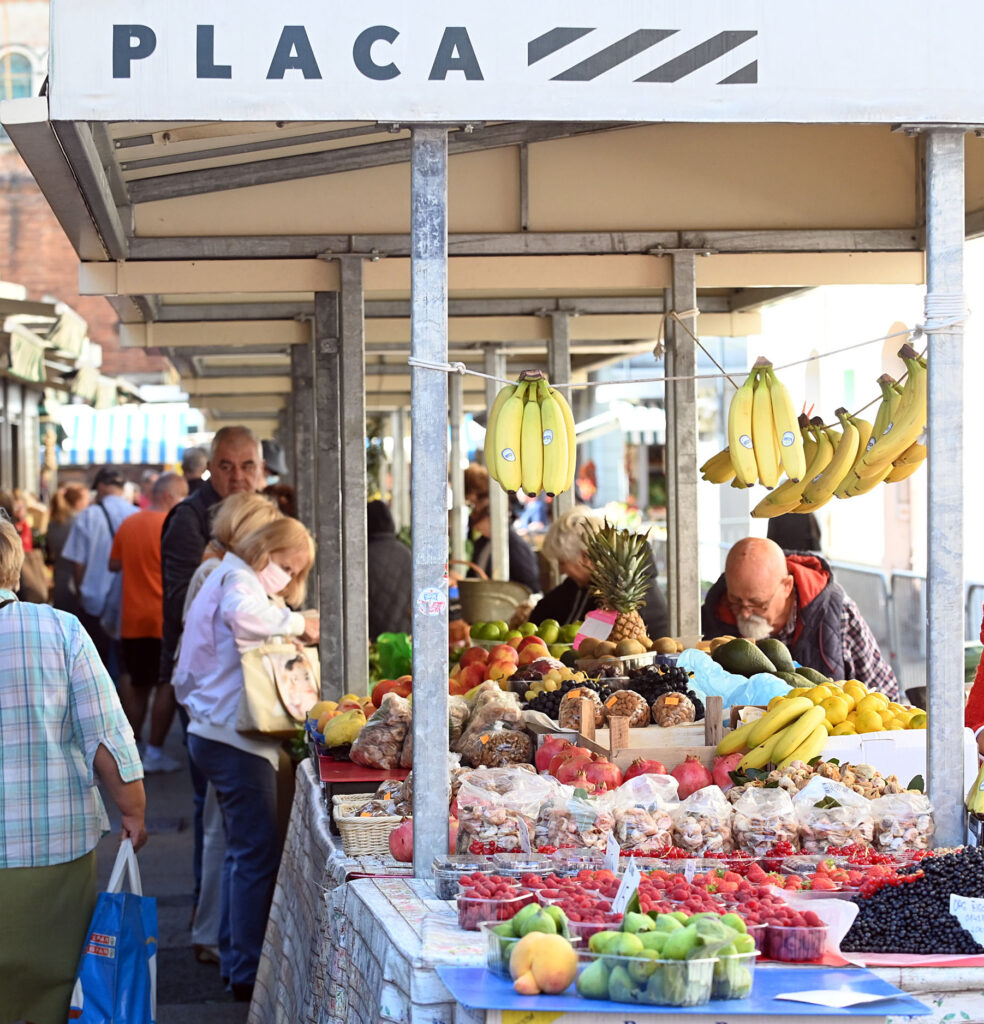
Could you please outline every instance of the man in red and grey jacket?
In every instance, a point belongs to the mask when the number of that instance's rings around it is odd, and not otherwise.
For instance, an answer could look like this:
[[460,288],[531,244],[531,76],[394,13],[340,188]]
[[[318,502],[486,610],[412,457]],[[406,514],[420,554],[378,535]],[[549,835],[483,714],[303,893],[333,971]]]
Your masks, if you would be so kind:
[[726,635],[739,635],[755,640],[771,636],[783,641],[796,661],[835,679],[856,679],[896,700],[899,696],[898,684],[890,666],[883,658],[874,636],[855,603],[834,580],[830,565],[816,554],[786,553],[771,540],[749,537],[736,542],[727,555],[725,571],[708,593],[702,609],[702,631],[705,639]]

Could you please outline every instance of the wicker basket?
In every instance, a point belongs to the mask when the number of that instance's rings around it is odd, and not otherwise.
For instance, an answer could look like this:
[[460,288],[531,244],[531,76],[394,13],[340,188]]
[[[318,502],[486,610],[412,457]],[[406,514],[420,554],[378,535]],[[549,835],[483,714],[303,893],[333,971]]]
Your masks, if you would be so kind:
[[390,859],[389,836],[391,831],[405,819],[397,815],[361,817],[354,814],[356,808],[372,799],[375,793],[337,795],[333,797],[333,816],[341,837],[344,853],[350,857],[378,857]]

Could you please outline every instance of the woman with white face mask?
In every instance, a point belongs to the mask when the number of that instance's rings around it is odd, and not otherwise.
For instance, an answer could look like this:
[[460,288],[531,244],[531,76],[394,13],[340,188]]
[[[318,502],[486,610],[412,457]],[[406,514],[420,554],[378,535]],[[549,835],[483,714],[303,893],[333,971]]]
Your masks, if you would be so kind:
[[207,579],[189,609],[179,658],[173,677],[176,697],[189,713],[188,750],[196,766],[215,788],[222,813],[227,848],[223,869],[219,947],[221,974],[229,980],[236,1000],[250,999],[279,861],[276,797],[276,771],[281,742],[239,734],[235,727],[243,681],[241,654],[280,635],[315,643],[320,632],[317,614],[303,616],[273,599],[278,598],[296,607],[303,601],[307,575],[314,562],[314,545],[308,530],[296,519],[282,518],[258,528],[237,543]]

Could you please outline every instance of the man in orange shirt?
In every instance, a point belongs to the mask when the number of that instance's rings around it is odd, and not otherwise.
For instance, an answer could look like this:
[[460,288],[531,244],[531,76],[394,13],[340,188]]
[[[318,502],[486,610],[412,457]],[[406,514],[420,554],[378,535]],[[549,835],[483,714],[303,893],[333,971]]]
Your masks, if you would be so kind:
[[129,517],[120,525],[114,539],[109,562],[110,571],[122,571],[122,604],[121,641],[123,661],[129,677],[123,675],[120,685],[121,702],[138,742],[152,690],[156,687],[151,716],[149,741],[143,756],[144,773],[174,771],[180,768],[179,762],[167,756],[162,749],[175,712],[174,692],[170,683],[157,685],[163,621],[160,537],[164,521],[169,511],[188,494],[188,485],[183,477],[175,473],[164,473],[153,482],[150,507]]

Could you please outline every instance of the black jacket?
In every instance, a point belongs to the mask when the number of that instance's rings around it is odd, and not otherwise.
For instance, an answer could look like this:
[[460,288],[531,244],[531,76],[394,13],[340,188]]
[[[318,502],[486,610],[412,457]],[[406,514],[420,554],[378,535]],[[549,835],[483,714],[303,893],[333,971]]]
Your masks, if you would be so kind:
[[[520,583],[528,587],[531,593],[540,593],[542,588],[536,554],[525,540],[510,527],[508,534],[509,580]],[[472,560],[491,576],[491,540],[480,535],[474,542]],[[466,574],[470,577],[478,576],[473,569]]]
[[[554,589],[548,592],[534,608],[529,617],[530,621],[540,625],[547,618],[554,619],[562,625],[583,620],[585,613],[598,609],[599,604],[588,588],[580,588],[572,578],[568,577]],[[668,611],[666,599],[656,583],[656,572],[653,564],[648,588],[645,595],[646,604],[638,610],[646,626],[649,637],[655,639],[668,635]]]
[[159,682],[166,683],[171,680],[174,658],[183,629],[182,614],[187,590],[192,577],[201,562],[205,548],[211,534],[211,511],[222,499],[207,480],[191,495],[172,508],[163,525],[161,539],[161,563],[163,594],[163,628]]
[[409,548],[396,535],[394,522],[387,506],[382,501],[372,501],[367,506],[368,623],[370,640],[374,640],[382,632],[410,633],[411,629],[412,554]]

